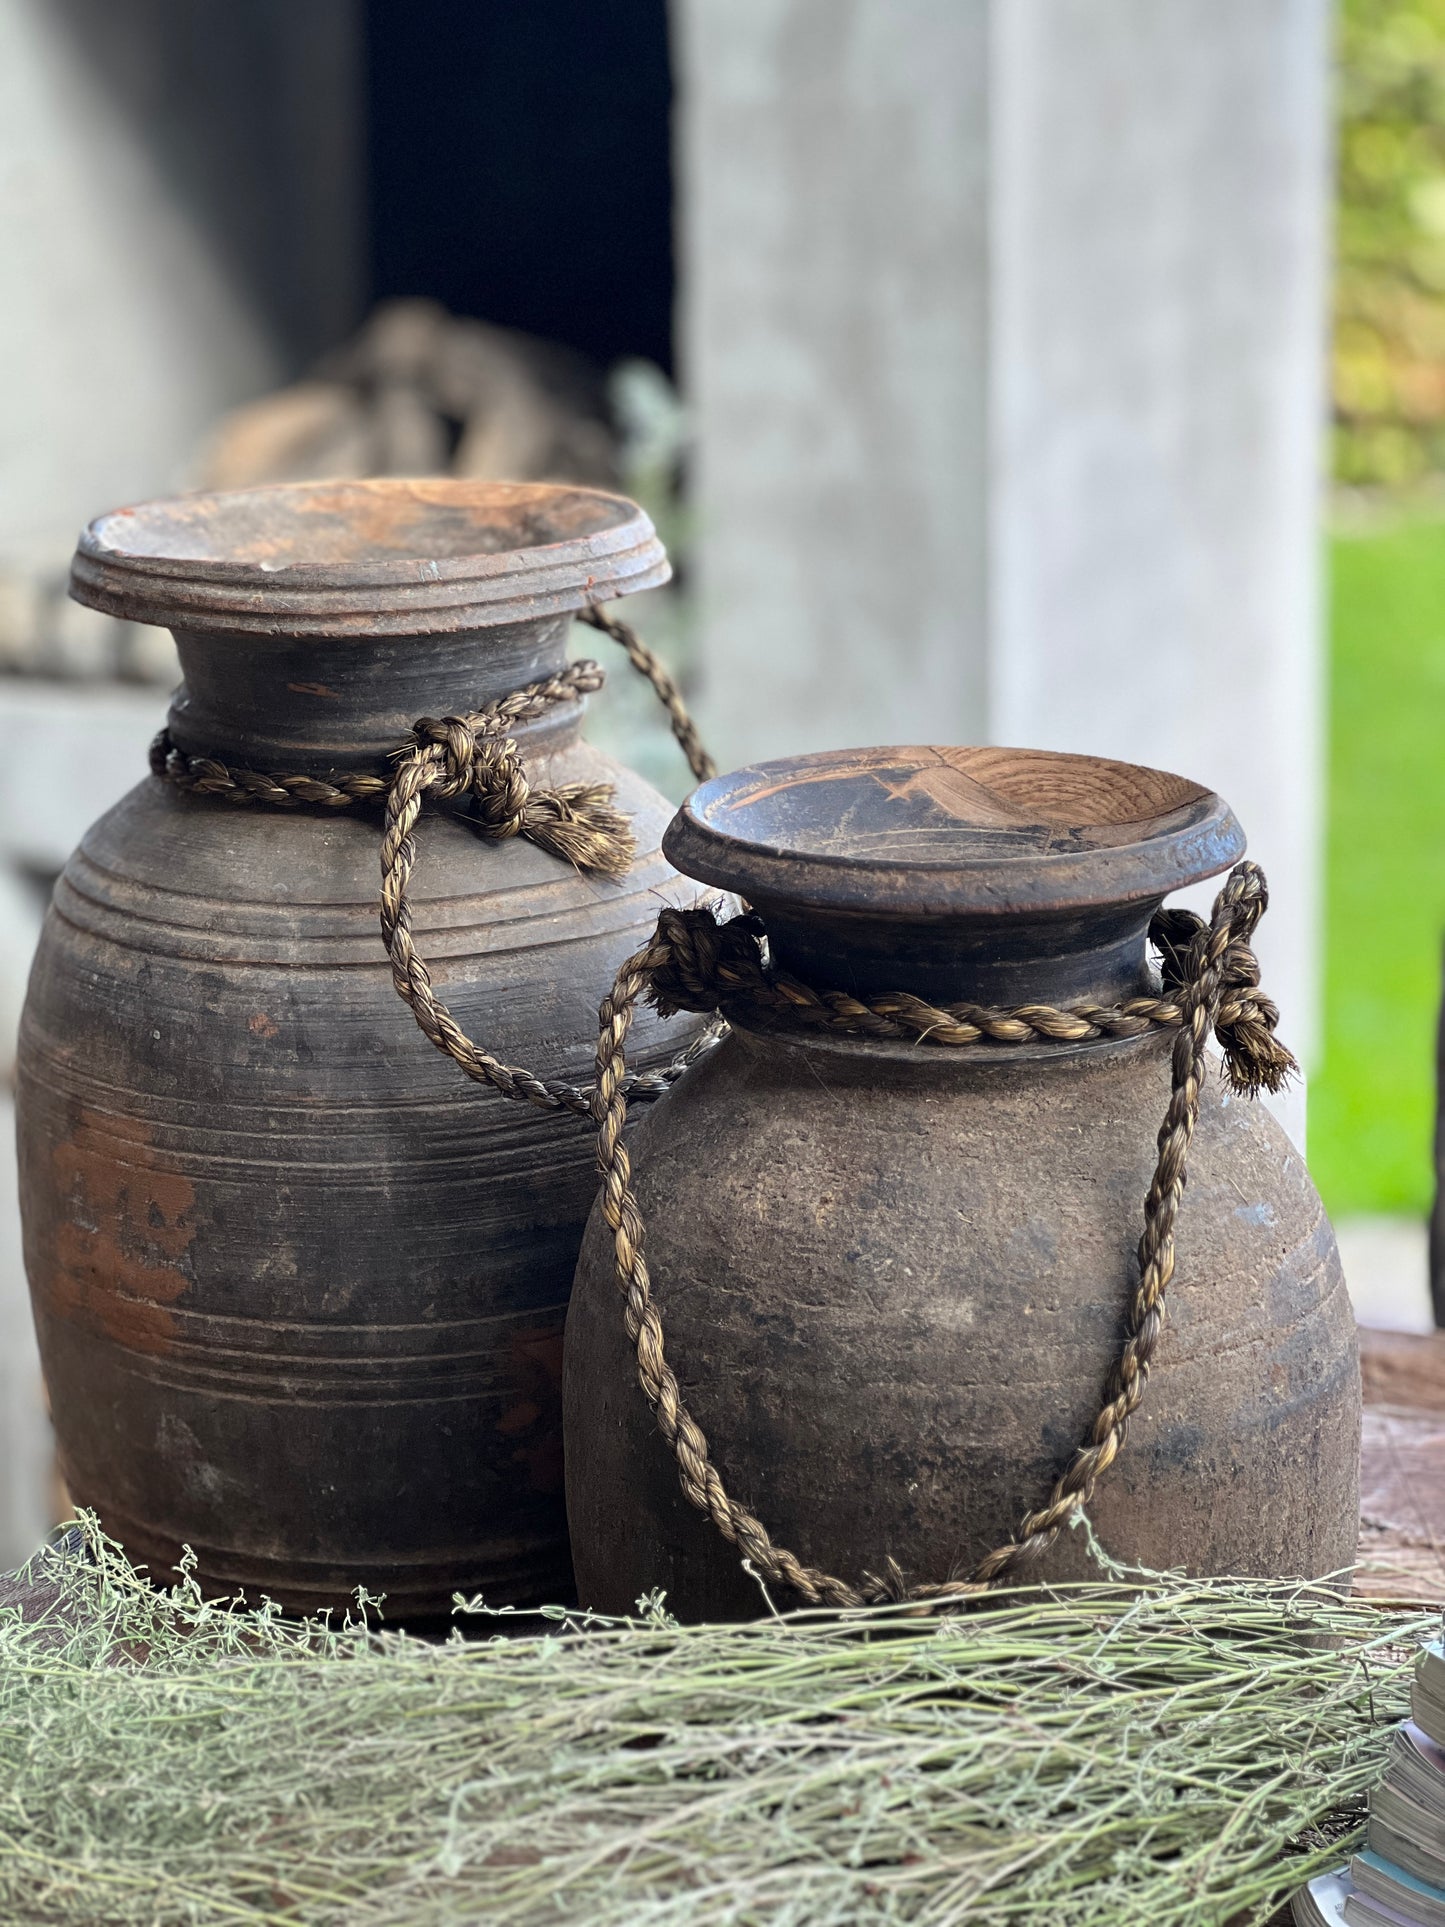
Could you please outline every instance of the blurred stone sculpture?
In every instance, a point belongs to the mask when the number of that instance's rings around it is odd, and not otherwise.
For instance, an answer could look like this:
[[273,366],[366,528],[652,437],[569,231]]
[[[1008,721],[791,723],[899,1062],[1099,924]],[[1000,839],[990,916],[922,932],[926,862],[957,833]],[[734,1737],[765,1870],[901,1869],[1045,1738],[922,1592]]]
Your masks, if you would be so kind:
[[202,455],[195,481],[202,488],[237,488],[264,481],[444,473],[472,479],[567,480],[616,487],[621,479],[603,379],[580,357],[554,344],[476,320],[456,317],[431,300],[404,300],[381,305],[354,338],[322,359],[311,377],[235,410],[223,418]]
[[[229,489],[276,481],[446,474],[472,479],[568,481],[624,490],[642,500],[666,538],[678,543],[686,534],[676,507],[683,428],[677,397],[665,375],[649,362],[625,361],[605,375],[566,347],[451,313],[434,301],[415,299],[383,303],[351,340],[328,352],[305,378],[223,415],[177,484],[193,489]],[[68,539],[64,552],[0,560],[0,673],[77,682],[174,683],[177,672],[173,646],[164,632],[114,620],[67,599]]]

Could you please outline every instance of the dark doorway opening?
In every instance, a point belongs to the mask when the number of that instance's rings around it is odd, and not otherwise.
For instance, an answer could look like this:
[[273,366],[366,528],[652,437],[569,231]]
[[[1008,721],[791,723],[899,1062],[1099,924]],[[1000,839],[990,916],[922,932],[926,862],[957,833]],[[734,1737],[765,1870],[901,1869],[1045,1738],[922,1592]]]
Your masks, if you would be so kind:
[[424,294],[459,312],[564,342],[603,366],[623,355],[644,355],[671,372],[674,277],[670,137],[671,83],[665,0],[366,0],[371,291],[374,298]]

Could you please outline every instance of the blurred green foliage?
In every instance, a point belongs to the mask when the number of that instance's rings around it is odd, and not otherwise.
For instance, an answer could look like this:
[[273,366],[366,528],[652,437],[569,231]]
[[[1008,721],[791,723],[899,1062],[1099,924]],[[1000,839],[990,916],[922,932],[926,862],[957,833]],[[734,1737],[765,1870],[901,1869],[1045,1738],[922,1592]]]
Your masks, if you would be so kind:
[[1445,898],[1445,522],[1410,485],[1445,475],[1445,0],[1342,0],[1338,32],[1338,187],[1333,365],[1334,473],[1340,483],[1395,494],[1397,503],[1373,529],[1336,530],[1330,541],[1331,629],[1324,1061],[1310,1088],[1310,1163],[1332,1211],[1425,1213],[1433,1191],[1434,1064]]
[[1337,531],[1329,544],[1331,620],[1324,1061],[1309,1086],[1309,1153],[1313,1173],[1331,1212],[1425,1215],[1433,1192],[1434,1063],[1445,899],[1445,520],[1409,515],[1371,530]]
[[1335,477],[1346,484],[1400,487],[1445,467],[1445,0],[1343,0],[1339,29],[1339,183],[1333,372]]

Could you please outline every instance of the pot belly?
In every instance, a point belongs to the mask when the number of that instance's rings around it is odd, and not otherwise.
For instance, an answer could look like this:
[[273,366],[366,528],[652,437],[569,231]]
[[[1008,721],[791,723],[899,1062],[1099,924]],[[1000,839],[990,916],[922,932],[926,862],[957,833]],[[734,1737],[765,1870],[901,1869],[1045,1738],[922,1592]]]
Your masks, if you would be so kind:
[[[736,1037],[638,1126],[632,1155],[670,1359],[729,1491],[800,1557],[853,1581],[894,1559],[913,1582],[967,1572],[1041,1501],[1092,1423],[1121,1340],[1157,1127],[1169,1092],[1166,1039],[980,1065],[942,1052],[906,1060]],[[1168,1323],[1140,1412],[1091,1509],[1095,1532],[1111,1557],[1156,1568],[1318,1575],[1352,1562],[1357,1528],[1359,1385],[1353,1321],[1330,1228],[1300,1160],[1267,1113],[1208,1084],[1179,1220]],[[713,1527],[689,1506],[636,1380],[611,1271],[610,1239],[595,1212],[583,1248],[564,1358],[568,1501],[580,1598],[600,1610],[621,1611],[656,1587],[687,1617],[752,1614],[762,1598]],[[1083,1534],[1067,1532],[1036,1570],[1040,1577],[1083,1577],[1091,1568]]]

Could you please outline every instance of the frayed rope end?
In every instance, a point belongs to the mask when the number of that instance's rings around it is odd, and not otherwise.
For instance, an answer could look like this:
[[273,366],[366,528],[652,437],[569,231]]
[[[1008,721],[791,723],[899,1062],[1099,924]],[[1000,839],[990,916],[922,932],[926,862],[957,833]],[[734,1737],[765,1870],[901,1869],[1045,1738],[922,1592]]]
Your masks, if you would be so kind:
[[573,864],[579,870],[617,880],[626,875],[635,858],[637,846],[629,818],[612,804],[612,786],[604,784],[572,784],[528,797],[519,832],[541,849]]

